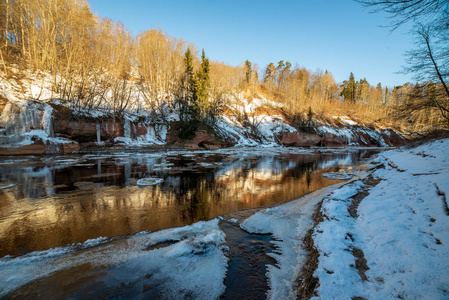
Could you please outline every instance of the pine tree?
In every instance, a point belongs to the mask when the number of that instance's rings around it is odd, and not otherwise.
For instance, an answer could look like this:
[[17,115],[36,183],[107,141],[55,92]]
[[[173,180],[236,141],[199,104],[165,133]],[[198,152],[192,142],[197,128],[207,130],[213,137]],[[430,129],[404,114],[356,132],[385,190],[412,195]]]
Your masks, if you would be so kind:
[[355,101],[356,93],[356,84],[353,73],[351,71],[350,75],[349,80],[347,80],[343,81],[343,89],[341,93],[342,96],[344,97],[345,101],[349,101],[353,102]]
[[249,84],[250,84],[251,80],[252,70],[252,63],[248,60],[247,60],[243,63],[245,64],[246,74],[245,72],[246,79],[246,83]]
[[210,79],[210,63],[208,58],[206,58],[204,49],[203,48],[201,59],[201,68],[197,71],[196,76],[195,86],[194,99],[196,105],[200,113],[204,116],[208,108],[209,93]]
[[270,88],[272,87],[276,79],[276,75],[277,71],[276,68],[273,63],[270,63],[267,67],[265,71],[264,79],[264,83]]
[[353,73],[351,71],[349,81],[350,96],[351,94],[350,99],[351,101],[355,101],[356,88],[356,84]]
[[181,92],[178,102],[179,105],[180,119],[185,122],[195,119],[197,114],[195,107],[196,87],[196,81],[194,76],[193,59],[193,55],[189,47],[185,52],[184,62],[185,66],[184,76],[182,78]]
[[195,84],[194,72],[193,63],[193,56],[189,47],[186,51],[185,54],[185,60],[184,58],[185,66],[185,81],[187,96],[188,99],[194,96]]

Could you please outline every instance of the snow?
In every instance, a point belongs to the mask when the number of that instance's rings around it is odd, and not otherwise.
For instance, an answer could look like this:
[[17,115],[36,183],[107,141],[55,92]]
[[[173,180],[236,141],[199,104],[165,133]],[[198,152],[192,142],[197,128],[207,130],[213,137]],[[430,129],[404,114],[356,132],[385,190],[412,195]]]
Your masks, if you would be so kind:
[[345,116],[340,118],[342,123],[346,124],[347,125],[354,126],[358,125],[358,123],[349,118],[350,117]]
[[[83,243],[32,253],[18,257],[5,257],[0,260],[0,278],[2,283],[0,287],[0,298],[16,288],[32,281],[62,270],[67,270],[86,263],[103,268],[110,266],[108,274],[100,273],[96,279],[105,284],[112,286],[118,286],[123,282],[134,282],[134,287],[138,293],[142,293],[142,286],[146,284],[157,287],[159,297],[166,299],[182,299],[188,297],[196,299],[217,299],[224,291],[225,287],[223,283],[227,265],[225,238],[224,233],[218,228],[218,218],[207,222],[199,222],[189,226],[153,232],[143,232],[122,240],[120,239],[110,243],[105,243],[108,239],[100,238]],[[86,250],[76,252],[79,247]]]
[[[384,167],[374,172],[373,177],[382,181],[373,187],[369,187],[368,194],[359,205],[357,219],[350,216],[347,210],[351,202],[350,198],[365,186],[361,181],[350,183],[324,199],[322,210],[326,219],[316,227],[314,233],[315,244],[320,254],[318,267],[314,275],[319,279],[318,295],[315,299],[350,299],[354,297],[363,297],[367,299],[414,299],[418,298],[433,299],[445,299],[449,297],[449,216],[446,210],[447,204],[445,197],[449,191],[449,154],[449,139],[432,142],[410,150],[406,149],[385,152],[375,161],[383,163]],[[365,274],[368,280],[363,280],[355,267],[355,258],[350,251],[355,248],[362,250],[369,269]]]

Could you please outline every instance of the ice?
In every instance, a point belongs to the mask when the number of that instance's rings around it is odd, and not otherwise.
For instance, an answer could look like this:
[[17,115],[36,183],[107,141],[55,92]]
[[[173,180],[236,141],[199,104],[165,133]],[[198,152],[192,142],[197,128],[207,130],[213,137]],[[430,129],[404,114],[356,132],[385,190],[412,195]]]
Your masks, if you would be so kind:
[[[217,299],[224,291],[225,287],[223,283],[226,273],[227,264],[225,240],[224,233],[218,228],[218,218],[207,222],[199,222],[189,226],[159,231],[151,233],[143,232],[127,238],[109,242],[104,237],[82,243],[33,253],[15,258],[7,257],[0,259],[0,297],[3,297],[14,289],[37,279],[51,275],[58,271],[65,270],[69,271],[75,267],[84,264],[89,264],[103,268],[108,268],[108,274],[101,273],[94,279],[111,287],[118,286],[123,282],[133,282],[136,293],[142,294],[143,286],[148,285],[157,287],[159,297],[163,299],[182,299],[188,297],[196,299]],[[161,243],[167,243],[166,247],[157,247]],[[79,252],[80,247],[85,250]]]
[[0,186],[0,190],[3,190],[12,188],[16,185],[14,184],[8,184],[10,185],[6,185]]
[[157,185],[163,182],[163,179],[161,178],[142,178],[137,181],[137,185],[142,186],[148,186]]
[[348,174],[340,172],[333,172],[329,173],[323,174],[323,177],[333,180],[348,180],[352,178],[352,176]]

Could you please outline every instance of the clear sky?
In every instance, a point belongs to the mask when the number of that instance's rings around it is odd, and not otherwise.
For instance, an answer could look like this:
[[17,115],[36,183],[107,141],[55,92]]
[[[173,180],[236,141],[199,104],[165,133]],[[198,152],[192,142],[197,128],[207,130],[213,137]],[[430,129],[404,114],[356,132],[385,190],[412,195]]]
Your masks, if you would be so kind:
[[408,29],[402,28],[392,33],[388,29],[380,27],[389,23],[384,14],[372,14],[366,9],[351,0],[268,0],[220,0],[93,0],[88,0],[94,13],[102,17],[107,17],[115,21],[119,20],[136,35],[146,30],[157,28],[172,36],[194,43],[198,49],[204,48],[209,59],[233,65],[239,65],[247,59],[264,69],[269,62],[287,61],[314,71],[318,69],[327,70],[333,74],[337,82],[341,82],[349,77],[350,72],[354,73],[356,80],[365,77],[373,86],[380,82],[385,86],[399,85],[411,80],[409,75],[396,74],[405,63],[404,52],[412,47],[411,37],[407,34]]

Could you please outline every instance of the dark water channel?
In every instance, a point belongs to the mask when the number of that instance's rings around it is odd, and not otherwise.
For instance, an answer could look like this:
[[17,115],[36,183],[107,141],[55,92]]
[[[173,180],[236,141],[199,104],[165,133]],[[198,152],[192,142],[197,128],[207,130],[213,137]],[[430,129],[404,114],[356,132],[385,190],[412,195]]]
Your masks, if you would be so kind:
[[[164,151],[145,153],[114,153],[43,157],[9,157],[0,159],[0,187],[13,186],[9,188],[0,190],[0,257],[7,255],[15,256],[101,237],[109,237],[149,230],[154,230],[182,226],[242,209],[265,206],[297,198],[307,193],[336,182],[322,177],[323,173],[347,168],[379,151],[375,149],[306,150],[274,148],[250,148],[210,152]],[[141,187],[136,184],[139,179],[149,177],[162,178],[163,182],[157,185]]]

